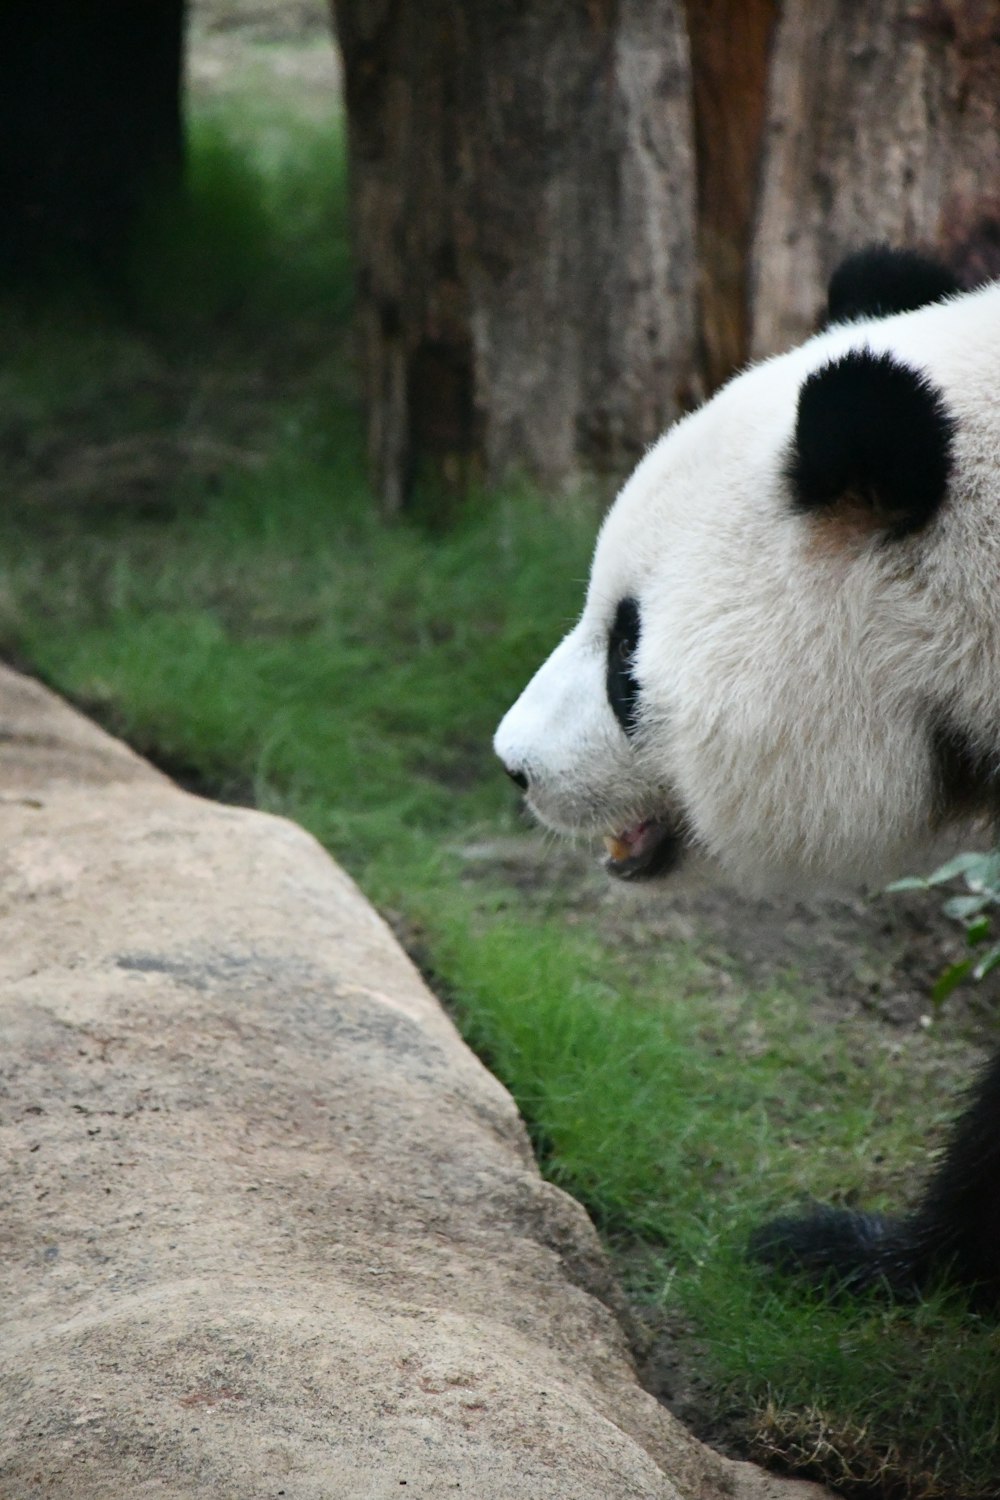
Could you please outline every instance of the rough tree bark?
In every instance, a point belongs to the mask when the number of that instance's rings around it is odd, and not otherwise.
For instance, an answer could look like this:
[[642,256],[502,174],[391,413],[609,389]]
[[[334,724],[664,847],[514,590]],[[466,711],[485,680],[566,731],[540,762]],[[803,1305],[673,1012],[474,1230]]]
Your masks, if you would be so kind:
[[1000,271],[1000,11],[995,0],[685,0],[422,0],[337,0],[336,13],[346,70],[362,360],[373,474],[389,510],[401,508],[422,466],[460,488],[475,476],[492,482],[519,467],[552,487],[586,472],[619,476],[671,418],[751,357],[785,349],[815,328],[829,274],[844,254],[876,240],[922,248],[943,256],[969,286]]
[[687,0],[686,8],[692,58],[693,97],[697,167],[699,311],[703,369],[707,390],[715,389],[745,361],[749,342],[748,258],[756,202],[771,43],[779,0]]
[[345,62],[361,359],[373,474],[387,510],[401,509],[416,477],[425,470],[456,486],[522,469],[551,487],[586,473],[619,476],[691,398],[696,386],[694,185],[689,62],[680,0],[568,0],[542,5],[516,0],[337,0],[335,16]]
[[5,0],[0,9],[0,261],[9,271],[34,271],[42,263],[71,256],[111,274],[118,270],[145,194],[160,183],[178,180],[182,156],[181,95],[183,0]]
[[1000,9],[995,0],[882,0],[875,6],[856,0],[813,0],[807,5],[786,1],[775,41],[758,216],[751,263],[752,354],[765,354],[786,348],[814,329],[830,272],[845,253],[876,240],[922,248],[943,256],[968,286],[1000,273]]

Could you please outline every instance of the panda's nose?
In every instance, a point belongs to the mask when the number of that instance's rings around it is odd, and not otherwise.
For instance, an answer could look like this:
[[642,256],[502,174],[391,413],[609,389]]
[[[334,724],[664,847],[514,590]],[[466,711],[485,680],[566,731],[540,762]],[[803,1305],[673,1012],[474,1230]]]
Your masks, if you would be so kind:
[[528,777],[524,772],[519,769],[513,768],[504,762],[504,768],[507,774],[514,783],[523,791],[528,790]]

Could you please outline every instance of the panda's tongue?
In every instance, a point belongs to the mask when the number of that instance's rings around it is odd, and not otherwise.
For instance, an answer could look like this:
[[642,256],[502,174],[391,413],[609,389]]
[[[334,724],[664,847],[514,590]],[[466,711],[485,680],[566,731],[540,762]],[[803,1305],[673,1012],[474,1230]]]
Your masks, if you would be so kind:
[[606,869],[620,878],[632,878],[664,873],[676,863],[681,853],[682,841],[675,829],[656,819],[650,818],[604,839],[607,854]]
[[641,855],[650,841],[650,835],[655,833],[657,826],[654,819],[648,819],[613,836],[609,835],[604,838],[605,847],[611,861],[617,865]]

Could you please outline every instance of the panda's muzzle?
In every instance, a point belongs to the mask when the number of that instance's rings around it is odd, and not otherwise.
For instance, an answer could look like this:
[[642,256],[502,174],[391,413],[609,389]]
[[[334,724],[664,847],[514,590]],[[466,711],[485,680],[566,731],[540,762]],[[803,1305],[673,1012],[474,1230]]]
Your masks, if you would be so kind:
[[606,851],[605,870],[620,879],[643,879],[666,875],[676,868],[683,855],[685,842],[682,831],[676,824],[666,820],[649,818],[614,835],[604,837]]

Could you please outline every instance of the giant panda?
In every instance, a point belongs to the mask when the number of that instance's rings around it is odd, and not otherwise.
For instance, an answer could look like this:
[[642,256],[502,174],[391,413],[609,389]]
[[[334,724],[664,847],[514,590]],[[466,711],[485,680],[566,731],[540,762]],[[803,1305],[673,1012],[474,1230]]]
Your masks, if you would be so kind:
[[[744,887],[794,887],[832,879],[879,881],[908,870],[949,825],[1000,809],[1000,282],[962,293],[944,269],[910,254],[878,249],[846,262],[831,280],[827,324],[801,346],[748,368],[655,443],[624,486],[599,533],[583,614],[502,719],[494,748],[540,822],[556,832],[604,836],[609,873],[626,880],[665,876],[693,855],[711,857]],[[753,1254],[774,1266],[850,1290],[879,1286],[904,1299],[946,1275],[983,1297],[1000,1300],[1000,1055],[975,1086],[914,1211],[897,1217],[829,1209],[764,1225],[752,1243]]]

